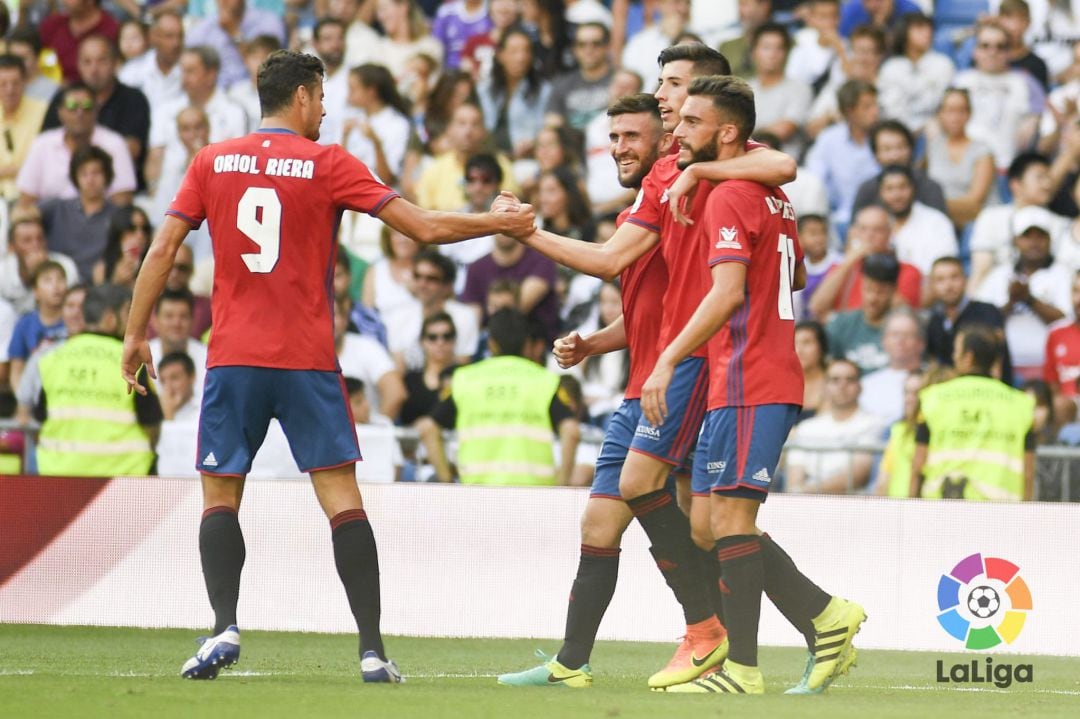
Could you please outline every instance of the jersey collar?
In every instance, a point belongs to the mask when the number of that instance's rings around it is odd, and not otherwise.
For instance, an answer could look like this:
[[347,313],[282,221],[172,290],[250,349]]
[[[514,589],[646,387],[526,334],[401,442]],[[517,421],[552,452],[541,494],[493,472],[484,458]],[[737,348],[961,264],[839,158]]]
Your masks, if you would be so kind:
[[299,135],[294,131],[290,130],[286,128],[260,128],[255,131],[257,133],[278,134]]

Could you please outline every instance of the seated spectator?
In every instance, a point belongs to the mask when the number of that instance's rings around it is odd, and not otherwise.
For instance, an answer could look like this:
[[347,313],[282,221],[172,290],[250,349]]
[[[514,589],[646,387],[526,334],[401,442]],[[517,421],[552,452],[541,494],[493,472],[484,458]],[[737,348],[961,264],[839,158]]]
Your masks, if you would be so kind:
[[924,330],[921,320],[910,308],[901,307],[894,310],[885,319],[882,337],[882,346],[888,358],[888,365],[862,377],[862,390],[860,398],[860,407],[869,413],[879,416],[891,423],[900,419],[903,414],[904,383],[908,377],[916,374],[921,369],[923,352],[926,346]]
[[623,48],[621,56],[621,66],[635,72],[645,80],[644,91],[651,92],[656,89],[658,73],[656,63],[656,59],[665,48],[678,43],[680,35],[687,31],[691,18],[691,0],[658,0],[657,5],[658,17],[628,39]]
[[177,353],[182,353],[190,357],[194,364],[195,380],[195,391],[201,395],[206,375],[207,347],[199,340],[191,337],[191,332],[194,308],[194,298],[188,290],[170,290],[166,289],[159,298],[155,306],[153,320],[156,336],[149,343],[152,357],[158,358]]
[[537,213],[542,218],[541,229],[591,243],[596,240],[596,228],[591,215],[589,198],[585,191],[582,180],[569,168],[562,167],[543,172],[540,176],[537,195]]
[[170,421],[197,423],[200,413],[200,397],[195,393],[196,368],[192,358],[183,352],[173,352],[162,357],[156,362],[157,382],[157,392],[164,419]]
[[419,368],[407,370],[404,376],[407,398],[402,408],[399,420],[402,425],[411,426],[421,417],[429,415],[439,401],[450,374],[458,365],[455,349],[457,334],[453,319],[447,312],[437,312],[423,319],[420,334],[420,340],[423,356],[423,364]]
[[112,217],[118,208],[106,197],[106,191],[114,182],[112,158],[101,148],[91,145],[75,150],[69,164],[69,179],[77,187],[77,196],[72,199],[50,199],[39,204],[49,249],[68,255],[77,264],[81,281],[90,282],[95,276],[95,267],[102,260],[107,242],[107,230]]
[[850,360],[863,373],[871,372],[888,365],[888,358],[882,345],[882,331],[885,317],[893,304],[899,272],[899,264],[894,256],[887,254],[868,255],[861,267],[862,283],[862,301],[861,308],[834,314],[826,326],[829,347],[833,358]]
[[[175,130],[184,150],[179,153],[164,153],[162,166],[156,185],[156,189],[152,192],[154,216],[163,217],[180,187],[187,170],[197,153],[210,142],[210,128],[208,116],[204,110],[196,107],[186,107],[177,114]],[[205,224],[198,229],[190,231],[184,243],[193,250],[196,264],[212,259],[212,246],[208,229]]]
[[536,138],[543,125],[543,113],[550,99],[551,87],[539,74],[534,62],[532,37],[523,29],[516,27],[506,30],[499,41],[490,79],[478,85],[478,94],[484,114],[485,125],[499,151],[515,159],[531,157],[535,149]]
[[929,120],[934,116],[955,73],[955,66],[949,57],[933,49],[934,25],[932,18],[919,12],[902,15],[896,30],[896,55],[885,60],[879,72],[878,85],[883,118],[901,121],[911,132],[921,132]]
[[802,129],[808,119],[813,93],[810,85],[789,77],[785,77],[785,67],[793,44],[785,26],[775,22],[767,22],[757,28],[752,36],[750,50],[756,76],[748,82],[754,93],[756,108],[755,132],[763,131],[776,135],[781,141],[785,150],[794,156],[801,154],[802,142]]
[[807,0],[804,13],[805,26],[795,34],[793,47],[788,60],[786,72],[787,76],[800,81],[813,87],[816,93],[821,91],[829,76],[830,68],[844,50],[843,41],[838,31],[840,15],[839,0]]
[[364,461],[357,463],[357,479],[362,482],[381,482],[400,481],[404,458],[392,424],[387,418],[372,412],[370,404],[367,399],[364,382],[351,377],[344,377],[344,384],[348,397],[358,442],[363,447]]
[[[734,29],[734,36],[721,42],[717,49],[730,61],[733,74],[748,80],[754,73],[751,57],[751,40],[757,28],[769,21],[773,10],[773,0],[742,0],[738,5],[738,22]],[[810,85],[812,81],[804,84]],[[810,4],[813,8],[813,0]]]
[[458,69],[461,65],[462,57],[466,46],[472,37],[486,35],[492,28],[492,21],[490,17],[486,0],[453,0],[444,3],[438,8],[432,28],[431,33],[445,48],[445,66],[449,69]]
[[27,361],[31,354],[45,344],[60,341],[68,336],[63,319],[63,307],[67,284],[64,268],[58,263],[47,260],[38,265],[32,280],[32,285],[36,306],[35,310],[21,316],[15,324],[7,350],[7,354],[10,365],[10,383],[12,387],[17,387]]
[[968,92],[957,87],[946,90],[937,113],[937,132],[927,134],[926,155],[928,177],[940,185],[944,191],[947,213],[955,226],[963,227],[973,221],[986,205],[997,204],[996,175],[992,153],[986,144],[967,135],[966,127],[971,117],[971,104]]
[[26,207],[42,200],[55,199],[72,199],[79,195],[69,170],[73,154],[79,149],[93,145],[108,154],[115,176],[111,172],[107,192],[114,204],[129,204],[136,187],[136,175],[129,149],[123,137],[97,123],[94,95],[85,85],[75,84],[63,89],[59,115],[61,127],[43,132],[34,140],[24,163],[16,178],[16,184],[20,194],[19,204]]
[[1074,319],[1068,322],[1062,321],[1052,327],[1047,338],[1043,378],[1052,391],[1054,398],[1054,418],[1056,424],[1062,425],[1076,421],[1080,404],[1080,272],[1072,276],[1071,295]]
[[187,38],[188,47],[201,46],[213,48],[221,58],[220,86],[225,88],[248,78],[248,73],[239,51],[244,41],[248,41],[260,35],[269,35],[275,37],[284,46],[286,39],[285,27],[281,17],[256,7],[248,7],[246,0],[217,0],[217,16],[209,16],[192,26]]
[[1020,389],[1034,401],[1034,411],[1032,429],[1036,446],[1056,444],[1060,426],[1055,420],[1054,405],[1054,397],[1052,391],[1047,383],[1039,378],[1025,381]]
[[343,122],[341,144],[373,170],[387,184],[396,184],[402,173],[405,154],[412,131],[408,117],[409,111],[408,105],[399,95],[391,74],[383,65],[365,64],[351,69],[348,73],[348,106],[362,112],[362,117],[350,117]]
[[531,0],[521,3],[522,24],[537,37],[537,55],[542,74],[548,78],[563,72],[574,66],[576,58],[571,55],[572,27],[566,17],[564,0]]
[[327,4],[326,16],[339,20],[346,25],[345,43],[346,47],[345,66],[349,68],[377,59],[381,36],[372,26],[374,19],[374,4],[368,0],[334,0]]
[[862,489],[869,481],[873,463],[873,453],[849,450],[853,446],[877,443],[886,425],[882,419],[861,409],[859,404],[860,388],[860,369],[848,359],[833,359],[827,367],[825,397],[828,409],[799,424],[792,430],[788,443],[794,446],[786,452],[785,491],[795,493],[846,494]]
[[[883,208],[871,205],[859,212],[849,234],[846,250],[842,260],[828,271],[809,300],[809,309],[813,317],[824,320],[835,310],[852,310],[860,307],[863,301],[862,283],[864,260],[872,255],[885,254],[895,256],[891,240],[890,218]],[[912,265],[900,261],[897,283],[897,294],[902,301],[913,307],[920,307],[922,298],[922,276],[918,269]]]
[[520,300],[516,309],[526,315],[535,314],[547,330],[549,339],[553,339],[558,329],[558,304],[555,292],[556,270],[555,263],[534,250],[521,244],[514,239],[503,235],[496,235],[493,251],[470,266],[466,286],[460,297],[462,302],[473,305],[478,317],[487,319],[484,309],[489,287],[498,279],[511,279],[520,286]]
[[952,367],[956,333],[964,327],[975,324],[993,328],[999,332],[1002,346],[1001,379],[1010,384],[1013,376],[1011,357],[1004,333],[1005,319],[1000,310],[993,304],[970,299],[965,290],[968,284],[961,259],[954,257],[944,257],[935,261],[930,274],[931,309],[927,330],[927,354],[929,359],[945,367]]
[[1008,57],[1010,67],[1026,73],[1037,81],[1044,95],[1050,89],[1050,79],[1047,65],[1026,43],[1025,37],[1031,27],[1031,14],[1029,4],[1024,0],[1001,0],[998,11],[997,21],[1007,33],[1009,42]]
[[[478,154],[469,158],[465,165],[464,182],[467,203],[460,211],[470,213],[482,213],[487,212],[498,193],[503,180],[502,169],[494,155],[486,154]],[[455,293],[460,293],[464,288],[468,266],[477,260],[491,252],[494,246],[494,236],[484,236],[456,243],[440,245],[437,250],[455,262],[456,270]]]
[[912,0],[846,0],[841,12],[840,31],[843,36],[849,36],[857,27],[868,24],[890,33],[898,27],[902,18],[907,14],[921,12],[919,6]]
[[136,277],[148,250],[153,236],[153,229],[145,212],[138,207],[130,206],[117,209],[110,219],[106,232],[106,243],[101,261],[94,266],[94,284],[108,283],[133,290]]
[[[32,408],[37,403],[41,390],[41,382],[39,366],[41,358],[70,338],[82,333],[86,327],[83,312],[83,305],[88,289],[85,284],[69,285],[64,295],[61,314],[66,333],[64,338],[44,343],[31,354],[24,367],[19,383],[11,385],[14,390],[17,403],[16,412],[16,420],[21,424],[26,424],[32,421]],[[6,357],[12,331],[8,330],[5,334],[2,328],[4,318],[0,317],[0,339],[4,340],[0,352],[0,356]],[[0,376],[6,384],[9,366],[7,360],[3,358],[0,362]],[[129,298],[116,292],[116,305],[122,308],[122,304]],[[10,325],[14,329],[15,318],[11,316]],[[0,300],[0,312],[4,307],[4,303]]]
[[75,285],[79,280],[78,271],[73,261],[61,252],[48,252],[45,233],[40,217],[35,214],[24,214],[13,219],[8,231],[8,252],[0,261],[0,298],[7,301],[18,315],[33,311],[35,300],[32,288],[35,271],[40,264],[46,261],[56,262],[64,268],[68,285]]
[[[1071,220],[1068,230],[1061,235],[1056,237],[1053,248],[1056,260],[1071,272],[1080,271],[1080,212]],[[1077,180],[1073,182],[1070,193],[1074,202],[1080,197],[1080,174]],[[1076,135],[1077,139],[1080,140],[1080,125],[1076,125],[1072,130]]]
[[883,169],[879,177],[878,201],[889,214],[893,225],[893,244],[897,258],[916,267],[924,276],[928,275],[933,261],[940,257],[958,255],[959,249],[954,229],[948,217],[942,212],[916,200],[915,182],[911,169],[904,165],[891,165]]
[[[824,183],[820,178],[807,168],[799,166],[795,179],[783,185],[782,188],[794,208],[797,218],[806,215],[816,215],[828,217],[830,212],[828,191]],[[771,149],[782,150],[782,144],[778,137],[766,132],[754,132],[753,139]]]
[[824,405],[825,372],[829,357],[827,336],[824,327],[818,322],[811,320],[805,320],[798,323],[795,330],[795,350],[804,374],[804,396],[802,406],[797,421],[802,421],[813,416],[823,409]]
[[850,39],[850,50],[841,44],[841,51],[836,61],[832,64],[826,83],[819,93],[810,109],[806,130],[809,137],[817,137],[826,127],[843,120],[843,114],[838,102],[837,91],[849,80],[859,80],[876,87],[881,64],[887,53],[887,41],[883,31],[865,24],[855,29]]
[[1005,335],[1012,354],[1015,372],[1024,379],[1042,377],[1049,326],[1071,314],[1071,274],[1055,262],[1051,252],[1051,229],[1054,217],[1043,208],[1029,207],[1015,213],[1011,225],[1019,258],[1014,266],[1000,265],[990,272],[975,294],[975,298],[998,306],[1005,317]]
[[423,249],[413,258],[412,300],[385,316],[389,349],[399,369],[403,371],[422,368],[425,356],[421,329],[424,319],[439,314],[447,314],[453,319],[455,339],[453,347],[457,363],[466,364],[476,350],[479,337],[478,319],[473,309],[453,298],[454,277],[456,272],[453,262],[433,249]]
[[[349,67],[345,62],[347,48],[346,42],[347,23],[339,18],[326,15],[319,18],[312,29],[311,52],[322,60],[324,67],[323,91],[324,114],[318,142],[325,145],[340,142],[342,124],[346,118],[346,110],[349,92]],[[252,88],[255,105],[251,110],[245,105],[252,128],[257,127],[261,113],[258,103],[257,80],[259,65],[251,66],[254,59],[245,54],[245,61],[252,79],[234,87]],[[404,115],[408,116],[410,110],[406,109]],[[252,109],[260,110],[252,113]]]
[[[257,83],[258,68],[273,52],[282,49],[281,41],[270,35],[259,35],[242,44],[241,55],[249,76],[222,89],[228,98],[243,108],[249,130],[257,128],[261,116],[261,108],[258,96]],[[325,73],[324,86],[324,116],[320,131],[320,142],[331,134],[335,141],[341,141],[340,124],[343,118],[346,91],[345,82],[345,73],[331,64],[334,58],[319,51],[318,46],[325,52],[326,46],[316,40],[317,48],[313,48],[324,63]],[[319,37],[330,36],[330,32],[324,29]],[[327,21],[332,25],[334,21]]]
[[[876,124],[871,131],[869,137],[870,146],[880,168],[891,166],[900,166],[909,169],[915,190],[915,199],[922,204],[943,213],[947,210],[946,200],[942,187],[922,170],[914,167],[915,139],[910,130],[901,122],[894,120],[885,120]],[[879,190],[883,175],[883,169],[876,177],[861,183],[854,201],[853,214],[871,204],[881,204]]]
[[[515,164],[514,171],[523,175],[514,179],[519,179],[522,196],[530,198],[534,197],[540,174],[562,167],[578,172],[583,168],[580,159],[580,143],[575,131],[564,126],[554,127],[550,126],[542,129],[537,137],[535,152],[535,163],[519,162]],[[606,114],[603,119],[607,120]]]
[[[595,116],[585,129],[585,167],[586,189],[593,206],[593,215],[598,217],[611,213],[616,214],[634,202],[636,191],[621,186],[618,179],[617,164],[612,162],[610,134],[611,119],[605,114]],[[609,90],[609,105],[624,96],[641,92],[642,78],[629,70],[620,69],[615,72]]]
[[809,300],[829,271],[841,262],[842,256],[831,248],[828,222],[825,217],[812,214],[798,215],[798,233],[800,244],[804,252],[804,262],[807,277],[804,288],[794,293],[793,297],[797,310],[796,315],[801,318],[809,316]]
[[146,98],[151,109],[179,95],[181,91],[179,60],[184,40],[183,18],[174,10],[163,10],[155,15],[148,37],[150,50],[138,58],[130,61],[121,68],[118,75],[120,82],[141,91]]
[[50,102],[60,87],[54,78],[46,76],[42,71],[40,63],[43,47],[39,32],[34,27],[24,27],[10,32],[7,41],[7,51],[21,59],[26,70],[26,96],[46,103]]
[[850,220],[857,190],[862,182],[873,177],[879,169],[868,142],[869,133],[878,120],[877,92],[873,86],[860,80],[850,80],[837,91],[838,104],[844,120],[822,131],[808,153],[806,167],[823,181],[828,189],[833,222],[842,228]]
[[353,303],[346,294],[335,299],[334,327],[335,348],[342,374],[359,379],[365,383],[369,400],[379,413],[392,421],[396,419],[406,398],[406,392],[401,374],[395,366],[393,360],[385,348],[377,340],[347,330]]
[[[550,100],[545,113],[545,124],[566,126],[583,133],[592,119],[606,110],[609,86],[614,70],[608,55],[610,43],[610,31],[604,24],[592,22],[578,26],[574,33],[573,55],[578,67],[553,79]],[[655,53],[650,61],[651,77],[656,75]]]
[[373,262],[365,275],[362,293],[362,303],[366,306],[377,310],[382,318],[389,317],[397,308],[412,305],[413,261],[419,249],[419,245],[412,238],[384,225],[380,238],[382,256]]
[[[1052,189],[1049,171],[1050,162],[1047,158],[1036,153],[1020,153],[1010,164],[1007,172],[1008,186],[1013,198],[1013,203],[988,207],[980,212],[975,221],[970,241],[971,259],[971,273],[968,291],[976,292],[990,271],[997,266],[1012,264],[1015,260],[1011,227],[1011,217],[1021,209],[1031,206],[1046,208],[1052,197]],[[1056,241],[1068,232],[1069,219],[1051,214],[1046,220],[1049,224],[1052,240]]]
[[441,66],[444,60],[445,49],[438,39],[429,34],[429,25],[423,13],[414,0],[376,0],[376,15],[385,35],[378,42],[375,58],[395,72],[399,85],[403,78],[403,71],[409,59],[419,54],[423,54],[432,58]]
[[41,42],[44,47],[52,49],[56,53],[65,83],[73,83],[78,81],[78,64],[77,60],[78,44],[82,39],[91,35],[102,35],[114,43],[118,39],[119,24],[115,18],[101,8],[100,0],[67,0],[62,4],[67,13],[55,12],[51,14],[42,21],[39,29]]
[[0,145],[0,197],[9,202],[17,199],[18,195],[15,178],[27,157],[31,146],[40,131],[46,108],[46,104],[25,94],[27,76],[25,67],[21,59],[13,55],[4,54],[0,56],[0,113],[5,133],[5,142]]
[[483,33],[471,35],[465,42],[460,59],[460,69],[470,73],[476,82],[480,84],[490,78],[495,56],[496,47],[505,30],[519,22],[521,13],[519,0],[489,0],[487,7],[489,29]]
[[[195,267],[193,253],[189,245],[185,243],[178,248],[172,268],[166,280],[165,291],[190,293],[193,301],[193,314],[191,323],[190,334],[191,338],[200,339],[211,327],[211,302],[208,296],[194,294],[191,288],[191,282]],[[153,337],[154,328],[150,327],[148,336]]]

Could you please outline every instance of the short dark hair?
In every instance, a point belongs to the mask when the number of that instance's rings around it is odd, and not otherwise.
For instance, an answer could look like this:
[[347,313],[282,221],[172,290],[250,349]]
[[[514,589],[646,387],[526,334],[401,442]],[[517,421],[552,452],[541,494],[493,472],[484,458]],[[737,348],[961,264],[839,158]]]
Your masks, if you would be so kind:
[[688,89],[689,96],[706,96],[711,97],[714,107],[723,115],[724,119],[736,125],[739,129],[738,141],[743,142],[751,135],[755,125],[756,115],[753,91],[745,81],[735,76],[712,76],[695,77],[691,82]]
[[[115,61],[120,59],[120,52],[117,43],[104,35],[97,33],[93,33],[80,39],[77,44],[80,49],[85,43],[96,41],[102,42],[106,47],[112,59]],[[145,29],[142,31],[145,33]]]
[[100,163],[105,177],[106,188],[112,185],[115,176],[112,157],[103,149],[95,145],[90,145],[76,149],[72,155],[69,165],[69,178],[74,186],[78,189],[77,175],[82,166],[94,162]]
[[9,244],[14,243],[15,234],[18,227],[29,224],[37,225],[44,233],[44,224],[42,218],[37,214],[17,214],[11,219],[8,230],[8,235],[7,239]]
[[1029,168],[1034,165],[1041,164],[1049,167],[1051,163],[1048,157],[1040,153],[1028,151],[1018,154],[1009,165],[1007,171],[1007,178],[1009,182],[1016,180],[1020,180]]
[[914,11],[906,13],[900,17],[894,32],[895,42],[895,54],[900,55],[906,55],[907,35],[910,29],[922,25],[929,25],[932,29],[934,25],[933,19],[919,11]]
[[882,169],[878,177],[878,183],[879,189],[887,177],[893,175],[901,175],[905,177],[912,186],[914,186],[914,174],[911,168],[907,166],[896,164],[886,166]]
[[159,372],[169,365],[176,364],[180,365],[186,375],[190,377],[194,377],[196,372],[194,361],[186,352],[172,352],[162,357],[157,364],[157,369]]
[[323,17],[317,21],[314,27],[312,37],[317,40],[322,29],[331,25],[339,27],[344,32],[346,29],[346,25],[341,19],[333,17]]
[[60,263],[53,260],[45,260],[35,268],[31,276],[31,287],[36,287],[39,280],[45,273],[56,271],[66,278],[66,272],[64,268]]
[[853,29],[849,38],[849,42],[853,43],[858,37],[864,37],[873,41],[879,54],[885,55],[887,48],[886,36],[883,30],[875,26],[868,24],[864,24],[858,26]]
[[504,176],[502,168],[499,164],[497,159],[494,155],[487,153],[479,153],[469,157],[465,163],[464,174],[466,178],[473,169],[491,174],[497,184],[501,186]]
[[427,317],[423,320],[420,334],[421,340],[432,325],[445,323],[450,325],[452,334],[456,335],[457,331],[456,326],[451,315],[444,311],[439,311]]
[[219,52],[213,47],[206,45],[197,45],[184,48],[182,54],[191,54],[199,58],[201,64],[208,70],[215,72],[219,72],[221,68],[221,60]]
[[456,266],[452,259],[436,250],[429,247],[419,250],[413,258],[413,267],[417,267],[422,263],[427,263],[436,267],[441,273],[443,277],[443,283],[452,285],[456,279]]
[[526,342],[529,337],[529,326],[527,318],[519,310],[511,308],[505,308],[496,312],[489,318],[488,327],[489,338],[497,346],[499,355],[522,356]]
[[753,133],[753,139],[771,149],[781,149],[783,145],[783,142],[779,136],[772,132],[764,130],[758,130]]
[[931,266],[931,272],[940,265],[952,264],[960,268],[962,273],[966,275],[967,274],[964,270],[964,263],[959,257],[953,256],[943,256],[934,260]]
[[1002,346],[998,331],[989,326],[977,323],[964,325],[956,331],[961,338],[960,349],[962,355],[970,353],[978,373],[989,375],[994,365],[1002,356]]
[[83,93],[87,94],[92,98],[96,97],[94,91],[87,85],[81,81],[77,81],[69,84],[61,89],[61,101],[65,101],[72,93]]
[[165,289],[159,297],[155,305],[155,314],[159,313],[163,304],[167,302],[181,302],[187,305],[189,311],[194,312],[194,295],[189,289],[183,288],[173,290]]
[[598,29],[602,32],[604,42],[609,44],[611,37],[611,32],[609,26],[597,21],[590,21],[579,24],[574,31],[575,41],[577,33],[586,28],[591,28]]
[[913,152],[915,144],[914,136],[905,124],[895,119],[888,119],[876,123],[871,130],[869,136],[869,141],[872,152],[876,154],[877,150],[877,143],[879,135],[884,132],[891,132],[903,136],[908,146],[909,150]]
[[797,229],[801,232],[802,229],[805,223],[816,222],[825,225],[828,229],[829,222],[827,217],[819,214],[810,213],[808,214],[798,216],[797,223]]
[[9,48],[11,44],[25,44],[30,46],[35,56],[40,55],[44,45],[36,28],[27,26],[29,27],[19,28],[12,31],[8,39]]
[[262,51],[269,54],[282,49],[281,41],[277,37],[267,34],[260,34],[249,40],[243,44],[243,51],[245,55],[257,51]]
[[7,69],[14,69],[18,71],[23,79],[26,79],[27,74],[26,67],[23,62],[22,59],[15,55],[8,53],[0,54],[0,70]]
[[866,278],[880,282],[895,285],[899,279],[900,263],[894,255],[887,253],[877,253],[869,255],[863,259],[861,274]]
[[652,93],[635,93],[620,97],[609,105],[606,112],[608,117],[614,117],[626,114],[633,114],[646,113],[652,116],[658,121],[660,120],[659,102]]
[[823,325],[819,322],[815,320],[802,320],[795,325],[794,331],[797,332],[804,330],[811,332],[819,346],[821,357],[821,365],[824,367],[827,363],[829,346],[827,334]]
[[731,75],[731,65],[725,56],[717,50],[700,43],[684,43],[670,46],[661,51],[658,57],[658,63],[661,68],[672,62],[685,60],[692,63],[694,76],[719,75]]
[[858,79],[852,79],[843,83],[837,91],[837,96],[838,108],[841,114],[845,114],[856,106],[860,98],[865,94],[871,94],[877,97],[877,89],[871,83]]
[[347,396],[351,397],[356,394],[365,392],[365,386],[362,380],[349,376],[345,376],[343,380]]
[[750,40],[750,49],[753,50],[764,35],[769,34],[775,34],[781,36],[784,44],[785,52],[790,52],[793,45],[793,40],[785,25],[772,21],[768,21],[761,25],[752,32]]
[[325,71],[322,61],[313,55],[286,50],[280,50],[271,54],[258,70],[257,85],[262,117],[269,117],[291,106],[297,87],[304,86],[313,91],[317,83],[323,78]]
[[131,292],[125,288],[112,284],[103,284],[89,287],[83,303],[83,315],[85,322],[89,325],[97,325],[109,311],[118,313],[124,304],[131,300]]

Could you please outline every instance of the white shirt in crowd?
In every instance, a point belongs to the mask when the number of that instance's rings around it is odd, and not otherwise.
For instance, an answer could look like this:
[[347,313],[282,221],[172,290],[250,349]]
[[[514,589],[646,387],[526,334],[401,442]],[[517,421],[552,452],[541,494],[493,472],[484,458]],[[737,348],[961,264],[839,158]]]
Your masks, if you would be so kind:
[[812,85],[828,71],[835,58],[835,52],[830,48],[823,47],[818,44],[819,32],[812,28],[804,28],[794,33],[794,44],[788,58],[785,70],[786,76],[800,81],[808,85]]
[[[970,251],[974,253],[979,251],[993,253],[995,265],[1012,265],[1015,254],[1012,232],[1012,217],[1017,211],[1016,205],[1010,203],[983,208],[978,215],[974,223],[970,240]],[[1067,235],[1070,225],[1070,219],[1048,212],[1053,252],[1056,256],[1062,238]]]
[[[388,165],[396,177],[400,177],[411,131],[410,120],[393,108],[388,106],[379,112],[367,117],[367,121],[378,138]],[[345,147],[350,153],[362,161],[374,173],[377,167],[374,144],[358,128],[349,133]],[[365,116],[362,111],[350,108],[345,111],[345,120],[351,117],[363,120]],[[380,178],[387,182],[391,182],[390,178]],[[340,127],[339,136],[336,141],[340,142]]]
[[958,73],[955,78],[954,85],[968,90],[971,99],[972,115],[970,123],[972,134],[989,143],[997,168],[1007,168],[1017,152],[1017,133],[1023,119],[1031,114],[1031,103],[1029,86],[1017,70],[998,74],[991,74],[969,68]]
[[[244,107],[227,95],[225,91],[217,89],[203,108],[207,115],[210,127],[209,141],[212,143],[243,136],[249,131],[249,119]],[[186,152],[177,132],[176,120],[180,112],[192,104],[185,93],[152,111],[149,148],[165,147],[167,163],[171,154],[186,158]]]
[[955,70],[952,60],[945,55],[931,50],[914,62],[904,56],[896,56],[888,59],[881,66],[878,77],[879,102],[883,118],[900,120],[914,132],[920,131],[935,114],[946,89],[951,83]]
[[[813,417],[797,425],[789,437],[789,443],[826,449],[879,442],[887,425],[881,417],[859,409],[846,420],[838,421],[828,412]],[[787,450],[787,467],[802,467],[806,473],[806,481],[811,484],[822,481],[830,476],[850,470],[852,455],[848,450],[822,451],[810,451],[791,448]]]
[[[407,370],[423,368],[424,357],[420,339],[423,315],[420,303],[416,300],[414,304],[401,306],[384,318],[389,348],[392,353],[401,353]],[[476,351],[479,339],[479,325],[477,315],[474,309],[460,302],[451,299],[445,302],[444,310],[453,319],[456,335],[454,352],[455,356],[472,356]]]
[[151,109],[159,107],[173,100],[183,93],[181,82],[179,62],[175,63],[172,69],[166,74],[162,73],[157,62],[156,50],[151,50],[125,64],[118,74],[119,81],[140,90],[146,97]]
[[343,376],[361,380],[364,384],[366,396],[373,410],[377,411],[380,406],[380,399],[378,389],[378,381],[388,373],[394,371],[396,367],[388,351],[375,339],[348,331],[345,336],[342,350],[337,355]]
[[593,205],[599,205],[612,201],[628,190],[619,185],[617,167],[611,156],[611,145],[609,137],[611,120],[605,113],[600,113],[589,122],[585,131],[586,190]]
[[[188,338],[185,352],[192,360],[195,366],[195,394],[201,396],[205,382],[207,358],[207,346],[195,338]],[[149,341],[150,351],[156,365],[163,357],[162,348],[162,341],[159,336]]]
[[938,210],[916,201],[907,220],[893,232],[893,243],[899,260],[915,266],[925,277],[929,275],[933,262],[940,257],[959,255],[959,248],[953,224],[945,214]]
[[906,370],[885,367],[861,377],[862,388],[859,401],[860,410],[883,419],[888,425],[903,417],[903,402],[904,384],[910,373]]

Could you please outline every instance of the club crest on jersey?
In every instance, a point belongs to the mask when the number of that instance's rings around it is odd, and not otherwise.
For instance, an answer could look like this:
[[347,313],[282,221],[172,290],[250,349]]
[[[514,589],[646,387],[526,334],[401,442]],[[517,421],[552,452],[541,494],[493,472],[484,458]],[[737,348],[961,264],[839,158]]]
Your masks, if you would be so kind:
[[741,250],[742,246],[738,239],[738,232],[736,227],[721,227],[719,231],[720,237],[719,241],[715,244],[715,249],[726,249]]
[[783,219],[795,220],[795,214],[792,205],[788,202],[772,196],[766,196],[764,199],[771,215],[782,214]]

